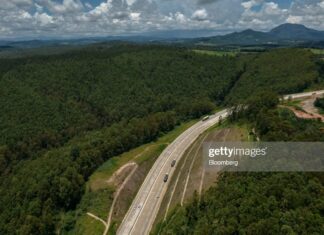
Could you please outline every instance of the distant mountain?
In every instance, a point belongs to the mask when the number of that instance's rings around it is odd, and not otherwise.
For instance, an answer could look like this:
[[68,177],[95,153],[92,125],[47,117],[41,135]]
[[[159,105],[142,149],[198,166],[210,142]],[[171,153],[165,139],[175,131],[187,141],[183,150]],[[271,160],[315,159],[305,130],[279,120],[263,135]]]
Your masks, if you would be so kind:
[[249,29],[240,32],[236,32],[218,36],[210,36],[222,32],[213,30],[174,30],[164,31],[148,32],[137,35],[111,36],[73,39],[32,40],[26,41],[0,41],[0,46],[2,50],[24,49],[29,48],[49,47],[72,46],[77,46],[97,43],[121,41],[140,43],[170,43],[187,44],[210,45],[216,46],[235,45],[289,45],[293,44],[304,45],[323,45],[324,39],[324,31],[319,31],[305,27],[304,25],[294,24],[284,24],[275,28],[268,32],[262,32]]
[[213,37],[198,39],[198,41],[208,43],[222,44],[226,45],[231,44],[258,44],[262,43],[262,44],[267,42],[272,39],[271,38],[267,33],[251,30],[253,29],[249,29],[241,32],[236,32],[221,36],[217,36]]
[[294,40],[313,41],[320,41],[324,40],[324,31],[319,31],[305,27],[304,25],[296,24],[283,24],[271,30],[268,34],[278,39],[285,40]]
[[194,42],[200,44],[230,45],[247,45],[270,44],[289,44],[293,43],[298,44],[309,42],[317,42],[324,41],[324,31],[319,31],[305,27],[304,25],[294,24],[284,24],[275,28],[268,32],[264,32],[256,31],[250,29],[221,36],[217,36],[205,38],[195,39]]

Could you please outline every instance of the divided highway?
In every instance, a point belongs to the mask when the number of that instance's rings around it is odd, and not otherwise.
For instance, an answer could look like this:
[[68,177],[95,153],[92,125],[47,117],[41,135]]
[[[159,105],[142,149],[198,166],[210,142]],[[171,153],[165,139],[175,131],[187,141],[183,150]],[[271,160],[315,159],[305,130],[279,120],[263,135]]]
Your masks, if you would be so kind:
[[[176,160],[177,164],[184,153],[197,138],[201,134],[209,128],[219,122],[219,118],[226,118],[230,112],[228,108],[213,115],[211,115],[209,119],[205,121],[200,121],[185,131],[163,151],[151,169],[140,188],[117,232],[118,235],[145,235],[149,234],[154,222],[166,191],[170,180],[176,168],[171,166],[172,161]],[[324,95],[324,90],[320,91],[316,91],[289,95],[284,96],[284,99],[295,99],[308,97],[314,95]],[[169,181],[164,182],[164,178],[167,173],[168,175]]]
[[224,110],[222,111],[210,116],[208,120],[204,121],[200,121],[185,131],[163,151],[153,166],[148,174],[124,219],[117,232],[118,235],[126,235],[130,234],[135,235],[144,235],[149,234],[157,214],[168,185],[169,180],[164,183],[164,178],[167,172],[170,180],[174,172],[176,167],[171,167],[172,160],[176,160],[178,162],[186,150],[198,137],[199,135],[218,122],[220,118],[225,118],[228,114],[228,110]]

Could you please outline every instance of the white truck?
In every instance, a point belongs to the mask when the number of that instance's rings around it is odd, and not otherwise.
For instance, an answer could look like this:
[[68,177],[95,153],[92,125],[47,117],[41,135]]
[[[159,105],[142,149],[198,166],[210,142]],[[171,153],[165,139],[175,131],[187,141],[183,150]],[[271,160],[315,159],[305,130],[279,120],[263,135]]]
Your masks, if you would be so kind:
[[202,121],[207,121],[210,117],[211,116],[207,116],[203,117]]

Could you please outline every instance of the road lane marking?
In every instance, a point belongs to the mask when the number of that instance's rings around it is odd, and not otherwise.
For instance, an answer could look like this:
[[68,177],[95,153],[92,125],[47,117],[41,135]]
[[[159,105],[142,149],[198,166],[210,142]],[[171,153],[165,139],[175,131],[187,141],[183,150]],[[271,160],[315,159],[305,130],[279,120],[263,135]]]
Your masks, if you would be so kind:
[[[187,139],[187,133],[188,135],[191,133],[201,128],[200,126],[200,122],[198,122],[198,123],[194,125],[189,129],[184,132],[170,145],[162,153],[153,166],[147,177],[145,179],[141,186],[141,187],[133,203],[135,206],[145,199],[149,197],[150,190],[146,189],[148,187],[142,188],[142,186],[148,185],[150,189],[153,187],[157,179],[160,174],[156,174],[159,169],[160,164],[166,165],[165,164],[164,155],[167,155],[168,152],[172,152],[172,153],[176,150],[175,146]],[[133,224],[130,233],[132,229],[136,223],[137,219],[139,216],[144,207],[143,205],[138,213],[137,214],[137,210],[134,211],[133,216],[130,217],[132,221],[126,219],[128,218],[130,213],[127,213],[122,223],[123,224],[125,220],[126,225],[132,222],[133,220]],[[155,176],[155,180],[152,184],[150,183],[154,178],[153,176]],[[121,229],[122,230],[117,232],[121,232],[127,228]],[[140,196],[142,192],[144,195]],[[174,147],[175,149],[171,151]],[[168,158],[171,156],[170,154]],[[125,233],[120,233],[123,234]]]
[[193,165],[194,162],[202,145],[202,144],[207,137],[207,135],[205,136],[204,137],[202,141],[199,145],[197,149],[193,158],[192,159],[189,170],[187,176],[185,185],[181,199],[181,206],[183,206],[183,203],[185,195],[189,180],[190,175]]
[[[186,140],[190,137],[188,146],[182,150],[181,154],[195,141],[197,137],[211,126],[217,123],[220,115],[227,115],[227,110],[223,110],[215,115],[212,115],[213,118],[205,122],[200,121],[189,129],[180,135],[166,150],[170,150],[175,148],[170,156],[166,156],[166,151],[162,153],[154,165],[144,181],[138,193],[133,202],[131,207],[138,204],[139,200],[141,202],[146,199],[143,205],[139,210],[133,211],[129,209],[117,233],[120,234],[129,234],[129,228],[131,233],[136,224],[145,206],[148,199],[151,195],[151,190],[157,180],[161,174],[161,172],[165,165],[169,160],[175,151],[178,151],[176,147],[182,144]],[[158,198],[157,205],[163,199],[163,195]],[[161,164],[163,165],[159,173],[157,171]],[[147,194],[147,189],[146,185],[150,186],[150,189]],[[150,224],[153,218],[155,219],[156,215],[150,218]],[[156,202],[156,198],[154,198],[154,202]],[[179,159],[183,156],[179,156],[178,155]],[[166,162],[164,157],[167,157]],[[173,173],[174,170],[170,171]],[[194,136],[191,135],[194,134]]]

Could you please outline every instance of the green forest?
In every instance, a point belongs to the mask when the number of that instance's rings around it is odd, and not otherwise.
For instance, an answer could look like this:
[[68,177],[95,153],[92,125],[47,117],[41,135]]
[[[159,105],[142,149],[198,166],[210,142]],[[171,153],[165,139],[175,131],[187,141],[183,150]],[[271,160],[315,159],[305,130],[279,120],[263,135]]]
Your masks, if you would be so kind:
[[324,98],[318,98],[314,101],[316,102],[314,103],[316,107],[322,110],[323,112],[324,108]]
[[[251,234],[255,235],[274,234],[322,234],[324,221],[323,212],[324,198],[323,173],[302,173],[298,172],[282,173],[252,173],[223,172],[217,182],[217,186],[212,187],[203,195],[200,203],[197,196],[193,194],[193,201],[183,207],[178,206],[168,216],[167,220],[158,226],[153,234]],[[241,122],[252,124],[256,127],[256,131],[261,140],[268,141],[324,141],[323,129],[324,124],[318,121],[298,119],[291,111],[277,107],[279,100],[275,94],[270,92],[260,92],[246,101],[247,109],[234,111],[230,118],[231,123]]]
[[[176,47],[118,44],[116,45],[97,45],[56,55],[26,57],[17,59],[0,59],[0,66],[0,214],[0,234],[55,234],[62,213],[75,209],[85,189],[85,182],[91,174],[108,159],[142,144],[150,142],[172,129],[183,121],[200,117],[225,104],[235,104],[247,99],[254,89],[261,90],[270,90],[278,94],[301,91],[311,85],[321,82],[318,75],[323,68],[307,49],[280,49],[258,54],[230,56],[214,56],[199,54],[185,48]],[[267,124],[258,123],[260,132],[268,139],[279,137],[276,127],[272,131],[263,130],[262,126]],[[290,117],[279,110],[272,110],[274,120]],[[295,138],[308,138],[306,130]],[[303,123],[305,129],[309,130],[313,124]],[[293,129],[298,120],[289,127]]]

